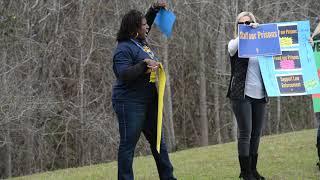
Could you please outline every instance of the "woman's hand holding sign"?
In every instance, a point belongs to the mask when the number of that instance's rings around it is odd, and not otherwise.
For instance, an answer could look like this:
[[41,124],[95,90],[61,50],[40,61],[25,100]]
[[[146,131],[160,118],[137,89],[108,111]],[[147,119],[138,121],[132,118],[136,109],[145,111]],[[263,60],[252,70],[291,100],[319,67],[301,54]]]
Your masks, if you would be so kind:
[[249,26],[253,28],[257,28],[259,25],[259,23],[255,23],[253,22],[248,25]]

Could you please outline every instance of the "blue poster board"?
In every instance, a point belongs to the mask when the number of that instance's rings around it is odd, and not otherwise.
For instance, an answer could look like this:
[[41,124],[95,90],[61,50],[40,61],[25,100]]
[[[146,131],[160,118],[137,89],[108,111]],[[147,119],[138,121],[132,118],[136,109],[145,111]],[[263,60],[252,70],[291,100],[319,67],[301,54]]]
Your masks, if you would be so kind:
[[296,21],[292,22],[277,23],[278,25],[280,39],[280,43],[282,54],[274,56],[258,56],[259,63],[263,79],[268,96],[292,96],[312,94],[320,93],[320,88],[319,79],[317,74],[317,70],[311,45],[309,44],[308,40],[310,36],[310,28],[309,21]]
[[239,57],[243,57],[248,58],[246,57],[266,56],[270,56],[277,55],[281,54],[279,35],[277,24],[264,24],[260,25],[256,28],[253,28],[249,26],[240,24],[238,28],[239,28],[238,34],[239,40],[239,48],[238,46]]
[[158,12],[154,22],[162,33],[165,33],[163,34],[167,36],[165,37],[169,37],[171,36],[173,27],[176,17],[174,13],[163,8],[161,8],[159,12]]

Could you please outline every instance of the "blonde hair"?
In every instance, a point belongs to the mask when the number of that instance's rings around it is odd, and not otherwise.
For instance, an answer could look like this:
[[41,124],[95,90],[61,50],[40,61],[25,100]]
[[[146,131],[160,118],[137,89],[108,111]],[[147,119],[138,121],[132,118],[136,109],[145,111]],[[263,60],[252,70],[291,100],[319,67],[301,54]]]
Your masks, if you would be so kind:
[[320,34],[320,21],[312,34],[311,38],[314,38],[316,35]]
[[234,37],[236,38],[238,35],[238,23],[241,18],[245,16],[248,16],[252,22],[256,23],[256,19],[252,12],[241,12],[241,14],[240,12],[236,18],[235,25]]

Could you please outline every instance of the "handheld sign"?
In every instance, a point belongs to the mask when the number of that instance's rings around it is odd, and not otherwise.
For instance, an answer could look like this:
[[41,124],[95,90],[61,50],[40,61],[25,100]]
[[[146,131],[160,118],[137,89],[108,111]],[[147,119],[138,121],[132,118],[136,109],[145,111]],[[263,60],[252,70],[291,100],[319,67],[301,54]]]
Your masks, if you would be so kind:
[[166,37],[170,37],[171,36],[173,27],[176,17],[173,12],[167,10],[163,8],[161,8],[157,15],[155,19],[155,23],[160,30]]
[[277,23],[279,31],[280,40],[282,55],[270,56],[258,56],[259,63],[264,83],[268,96],[293,96],[313,94],[320,94],[320,85],[313,50],[308,40],[310,36],[310,28],[309,21],[295,21],[293,22]]
[[259,56],[267,56],[280,55],[281,53],[279,37],[278,29],[277,24],[263,24],[256,27],[258,28],[253,28],[249,26],[243,25],[239,25],[238,29],[239,29],[238,33],[239,41],[239,48],[238,46],[239,57],[243,57],[245,58]]

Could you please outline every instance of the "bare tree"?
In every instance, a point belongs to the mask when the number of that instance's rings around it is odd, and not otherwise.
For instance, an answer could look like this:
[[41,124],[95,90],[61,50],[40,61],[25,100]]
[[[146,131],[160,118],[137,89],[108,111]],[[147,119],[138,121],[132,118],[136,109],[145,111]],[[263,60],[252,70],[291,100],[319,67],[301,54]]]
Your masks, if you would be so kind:
[[[208,137],[208,125],[207,110],[207,106],[206,85],[206,61],[205,57],[204,40],[203,24],[199,19],[199,42],[198,47],[200,62],[199,66],[200,82],[199,100],[200,118],[201,129],[200,130],[201,136],[201,140],[200,145],[204,146],[208,145],[209,142]],[[199,15],[201,17],[204,10],[205,3],[200,2],[199,5],[200,6]]]
[[174,150],[176,147],[175,137],[174,128],[173,113],[172,106],[172,102],[170,74],[169,68],[170,68],[168,60],[169,58],[168,49],[169,43],[168,45],[168,40],[166,37],[162,37],[163,41],[162,42],[164,45],[163,52],[163,59],[164,67],[166,75],[167,80],[166,83],[165,93],[164,104],[165,120],[167,121],[168,131],[169,136],[168,137],[168,147],[170,150]]

